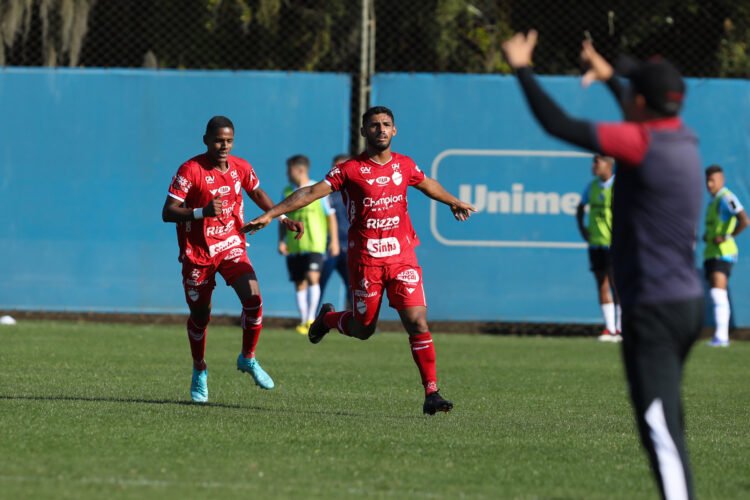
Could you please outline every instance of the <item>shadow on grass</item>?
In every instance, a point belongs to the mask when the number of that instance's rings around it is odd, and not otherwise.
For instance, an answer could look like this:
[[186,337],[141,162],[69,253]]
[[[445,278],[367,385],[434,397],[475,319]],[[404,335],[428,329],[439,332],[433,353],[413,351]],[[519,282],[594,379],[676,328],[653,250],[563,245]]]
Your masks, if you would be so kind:
[[[100,397],[68,396],[60,395],[56,396],[8,395],[0,395],[0,400],[48,401],[104,402],[111,403],[125,403],[184,406],[214,408],[248,410],[270,413],[321,415],[341,417],[355,417],[360,418],[376,415],[372,413],[360,413],[334,410],[330,411],[266,408],[258,406],[226,403],[195,403],[190,401],[180,400],[113,397]],[[423,418],[419,416],[396,415],[389,414],[381,414],[380,417],[406,420]]]

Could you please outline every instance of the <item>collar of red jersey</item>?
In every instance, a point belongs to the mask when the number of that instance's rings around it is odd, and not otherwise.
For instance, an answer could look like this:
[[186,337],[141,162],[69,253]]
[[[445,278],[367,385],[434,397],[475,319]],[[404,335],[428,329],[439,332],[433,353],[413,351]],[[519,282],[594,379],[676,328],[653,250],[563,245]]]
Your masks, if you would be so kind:
[[672,129],[672,130],[681,128],[683,125],[682,119],[678,116],[670,117],[658,118],[650,120],[643,122],[644,126],[650,129]]

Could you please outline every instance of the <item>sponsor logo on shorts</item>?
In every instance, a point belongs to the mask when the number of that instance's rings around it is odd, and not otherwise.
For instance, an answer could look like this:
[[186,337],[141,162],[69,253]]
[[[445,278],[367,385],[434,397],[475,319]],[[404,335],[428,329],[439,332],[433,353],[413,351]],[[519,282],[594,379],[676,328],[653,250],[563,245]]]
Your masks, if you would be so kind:
[[309,270],[313,271],[317,271],[321,268],[320,267],[319,263],[315,262],[311,262],[309,266]]
[[200,295],[199,291],[194,289],[188,289],[188,296],[191,300],[195,302],[199,299]]
[[231,191],[231,187],[225,185],[215,189],[211,189],[210,191],[212,195],[216,195],[217,193],[223,196],[227,194]]
[[242,241],[238,235],[234,235],[225,240],[209,246],[209,255],[213,257],[214,256],[233,247],[241,245]]
[[223,226],[212,226],[206,228],[206,236],[217,237],[225,235],[232,231],[234,227],[234,220],[229,220],[227,224]]
[[406,283],[418,283],[420,280],[419,273],[414,269],[408,269],[399,273],[396,278],[399,281]]
[[224,260],[235,260],[235,262],[238,262],[245,252],[242,248],[232,248],[227,254],[224,258]]
[[356,297],[361,297],[366,298],[373,297],[377,295],[377,292],[373,291],[374,292],[368,292],[365,290],[354,290],[353,293]]
[[378,218],[367,219],[365,224],[366,228],[371,229],[379,229],[388,230],[393,229],[398,227],[400,222],[400,216],[395,216],[393,217],[388,217],[380,219]]
[[363,278],[360,283],[361,288],[365,289],[369,288],[369,287],[371,283],[365,278]]
[[399,185],[402,183],[403,177],[401,173],[397,171],[393,173],[392,178],[394,184],[398,186]]
[[391,195],[380,198],[367,197],[363,199],[363,206],[366,208],[370,208],[374,211],[385,210],[390,208],[395,205],[404,202],[404,194],[399,194],[397,195]]
[[366,247],[370,255],[377,258],[381,258],[400,254],[400,244],[397,238],[393,237],[387,237],[389,238],[377,239],[368,239],[367,242]]
[[415,290],[415,288],[406,288],[407,292],[411,295]]
[[364,301],[360,300],[356,302],[356,307],[357,311],[361,314],[364,314],[367,310],[367,305]]

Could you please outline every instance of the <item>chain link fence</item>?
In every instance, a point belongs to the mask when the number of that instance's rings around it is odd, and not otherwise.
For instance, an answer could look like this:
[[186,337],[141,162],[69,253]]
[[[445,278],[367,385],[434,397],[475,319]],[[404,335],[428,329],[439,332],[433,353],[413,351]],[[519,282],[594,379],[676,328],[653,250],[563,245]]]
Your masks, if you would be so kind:
[[509,71],[499,50],[500,42],[515,31],[536,27],[542,35],[534,63],[540,73],[577,74],[580,41],[587,32],[607,56],[623,52],[642,57],[659,54],[672,60],[689,76],[750,77],[750,0],[615,0],[611,1],[507,0],[0,0],[0,64],[8,66],[53,66],[320,71],[356,73],[368,67],[381,72],[444,72],[501,73]]

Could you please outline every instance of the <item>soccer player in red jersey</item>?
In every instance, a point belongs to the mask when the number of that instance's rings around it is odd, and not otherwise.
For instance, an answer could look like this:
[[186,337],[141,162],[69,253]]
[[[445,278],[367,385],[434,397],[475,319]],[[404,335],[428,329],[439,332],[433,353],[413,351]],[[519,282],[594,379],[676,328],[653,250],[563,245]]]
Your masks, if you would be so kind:
[[366,340],[374,333],[384,292],[388,294],[389,305],[397,310],[409,337],[413,358],[419,370],[425,391],[424,413],[449,412],[454,404],[442,398],[438,392],[433,341],[426,319],[426,304],[421,271],[415,252],[418,241],[407,210],[407,187],[414,186],[430,198],[448,205],[458,221],[465,221],[475,209],[449,193],[436,181],[426,177],[411,158],[391,151],[391,140],[397,133],[392,110],[379,106],[368,109],[363,116],[361,133],[366,139],[366,151],[360,155],[333,167],[323,181],[300,189],[280,203],[246,225],[243,229],[252,233],[268,225],[272,219],[306,205],[335,191],[341,192],[349,216],[348,263],[353,309],[335,313],[332,304],[325,304],[309,330],[308,339],[317,344],[330,329],[336,328],[344,335]]
[[[262,326],[262,302],[257,277],[245,251],[245,235],[239,230],[243,223],[243,189],[257,206],[265,210],[273,207],[273,202],[259,186],[259,180],[253,168],[246,160],[230,155],[234,142],[234,125],[227,117],[215,116],[208,122],[203,140],[207,148],[205,153],[192,158],[181,165],[171,183],[162,213],[163,221],[176,223],[186,301],[190,309],[187,330],[193,361],[193,375],[191,385],[191,397],[194,402],[208,402],[207,367],[205,359],[206,331],[210,318],[212,293],[215,286],[215,274],[220,273],[228,285],[233,287],[242,304],[242,348],[237,360],[237,369],[250,374],[259,387],[271,390],[274,386],[274,382],[255,359],[255,350]],[[299,223],[283,217],[282,223],[301,236],[304,227]]]

